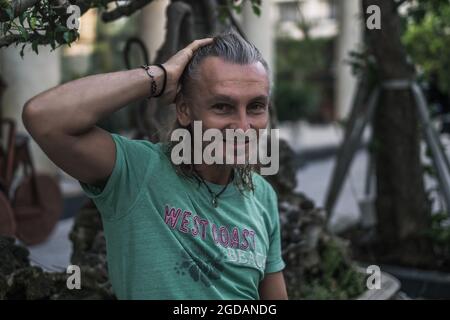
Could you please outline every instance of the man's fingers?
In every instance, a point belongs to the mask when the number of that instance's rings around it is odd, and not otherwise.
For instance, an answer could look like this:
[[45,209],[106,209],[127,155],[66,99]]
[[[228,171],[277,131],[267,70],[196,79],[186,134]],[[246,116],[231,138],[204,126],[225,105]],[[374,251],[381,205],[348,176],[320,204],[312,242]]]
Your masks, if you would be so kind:
[[182,53],[189,60],[191,59],[195,51],[199,48],[212,42],[213,40],[213,38],[205,38],[203,39],[195,40],[179,52],[180,53]]
[[190,44],[189,44],[187,48],[188,48],[194,52],[199,48],[212,42],[213,40],[213,38],[206,38],[202,39],[199,39],[194,41]]

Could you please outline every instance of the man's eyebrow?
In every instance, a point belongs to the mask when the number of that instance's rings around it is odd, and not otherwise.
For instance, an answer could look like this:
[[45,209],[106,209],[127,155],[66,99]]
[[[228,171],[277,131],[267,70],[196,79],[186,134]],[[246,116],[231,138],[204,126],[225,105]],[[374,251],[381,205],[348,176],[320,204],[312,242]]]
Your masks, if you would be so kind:
[[250,103],[257,102],[262,102],[267,103],[268,101],[268,96],[266,95],[262,95],[255,97],[250,100]]
[[237,101],[229,96],[225,95],[218,94],[213,96],[207,101],[210,103],[222,102],[223,103],[236,104],[237,102]]
[[[219,95],[215,95],[209,99],[208,100],[209,103],[222,102],[222,103],[237,104],[237,101],[231,97],[230,96],[218,94]],[[248,103],[261,102],[267,103],[268,101],[268,96],[266,95],[260,95],[253,98]]]

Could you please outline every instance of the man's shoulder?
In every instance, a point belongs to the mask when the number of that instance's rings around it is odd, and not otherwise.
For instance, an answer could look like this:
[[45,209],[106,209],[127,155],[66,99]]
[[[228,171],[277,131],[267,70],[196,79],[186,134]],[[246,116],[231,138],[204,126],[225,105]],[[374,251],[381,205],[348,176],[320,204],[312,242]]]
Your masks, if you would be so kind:
[[133,139],[124,135],[118,134],[113,132],[111,135],[116,144],[123,148],[127,150],[133,151],[150,152],[154,152],[163,153],[163,147],[161,143],[154,143],[147,140],[139,139]]
[[273,226],[277,224],[276,223],[279,218],[278,203],[278,198],[276,193],[274,189],[270,183],[262,175],[255,173],[253,175],[254,192],[255,200],[258,202],[262,209],[261,213],[262,213],[265,218],[267,225],[268,230],[273,230]]
[[269,181],[259,174],[255,172],[254,172],[252,176],[254,187],[255,196],[260,199],[263,199],[267,201],[276,201],[277,197],[276,193],[272,186],[269,182],[267,182]]
[[155,163],[155,161],[163,163],[167,162],[167,158],[165,145],[162,143],[154,143],[150,141],[146,140],[138,139],[133,139],[123,135],[113,133],[111,135],[116,145],[117,151],[122,153],[129,163],[138,164],[143,162],[147,162],[151,158]]
[[132,139],[126,136],[117,134],[110,134],[115,142],[117,150],[117,157],[118,161],[117,166],[130,172],[132,172],[136,179],[140,179],[147,178],[147,175],[156,176],[156,175],[167,174],[168,171],[172,171],[172,168],[169,157],[167,155],[165,145],[162,143],[154,143],[148,140]]

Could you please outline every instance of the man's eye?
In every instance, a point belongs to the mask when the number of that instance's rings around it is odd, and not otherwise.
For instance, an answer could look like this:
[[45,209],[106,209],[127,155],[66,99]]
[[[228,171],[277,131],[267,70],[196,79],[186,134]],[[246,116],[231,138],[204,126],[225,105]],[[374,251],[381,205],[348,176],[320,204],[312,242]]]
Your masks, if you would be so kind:
[[226,104],[214,104],[212,108],[217,111],[219,112],[226,113],[224,112],[229,112],[231,110],[231,106]]
[[267,104],[263,104],[259,103],[257,104],[253,104],[249,106],[249,111],[254,112],[263,112],[265,111],[267,106],[265,105]]

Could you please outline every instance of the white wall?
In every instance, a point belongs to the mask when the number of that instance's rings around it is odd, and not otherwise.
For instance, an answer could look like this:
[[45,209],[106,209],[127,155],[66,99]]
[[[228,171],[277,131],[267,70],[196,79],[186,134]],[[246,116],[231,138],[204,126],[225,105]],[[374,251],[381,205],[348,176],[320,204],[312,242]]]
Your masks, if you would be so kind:
[[336,80],[335,84],[336,96],[336,115],[338,119],[343,119],[347,117],[350,111],[352,99],[356,89],[357,81],[355,77],[352,74],[350,65],[343,60],[349,60],[349,52],[358,48],[358,46],[362,40],[362,26],[360,14],[360,0],[346,0],[344,1],[339,1],[340,8],[339,23],[339,31],[336,46]]
[[273,71],[274,59],[274,3],[270,0],[263,0],[261,7],[261,15],[257,16],[253,11],[249,2],[247,1],[244,5],[241,20],[242,27],[244,32],[250,41],[259,49],[272,71]]
[[166,21],[166,9],[169,3],[169,0],[159,0],[153,2],[145,7],[140,13],[139,20],[139,29],[140,33],[139,36],[144,43],[145,43],[150,55],[152,61],[155,59],[157,51],[163,43],[165,38],[166,31],[165,27]]
[[[39,56],[31,51],[31,45],[27,46],[23,60],[21,58],[19,53],[21,45],[16,48],[14,45],[7,48],[0,49],[0,74],[8,86],[3,97],[2,104],[3,109],[2,112],[3,116],[16,120],[19,132],[26,132],[21,119],[21,115],[23,107],[26,101],[37,94],[59,84],[60,80],[61,65],[60,56],[60,49],[50,52],[50,48],[39,47]],[[51,162],[38,146],[31,140],[32,155],[36,169],[41,172],[56,174],[58,170],[56,166]]]

